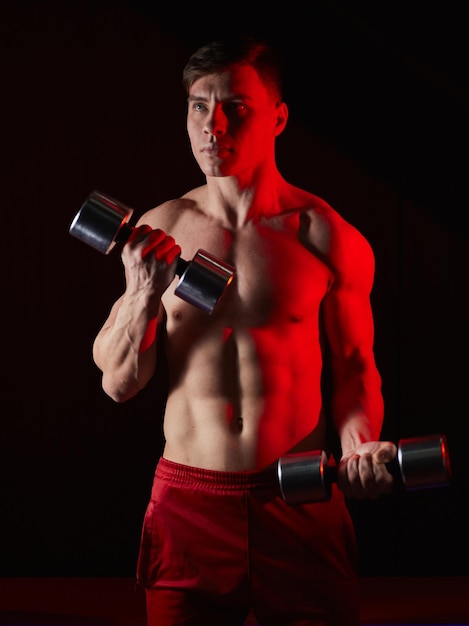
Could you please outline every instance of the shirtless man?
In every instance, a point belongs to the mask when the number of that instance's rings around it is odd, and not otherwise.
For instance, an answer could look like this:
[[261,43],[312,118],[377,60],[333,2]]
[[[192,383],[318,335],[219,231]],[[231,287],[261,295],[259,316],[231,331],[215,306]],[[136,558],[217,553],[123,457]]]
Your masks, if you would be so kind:
[[[288,110],[283,98],[276,54],[261,42],[241,38],[240,42],[214,42],[198,50],[189,60],[182,75],[188,98],[187,129],[193,154],[207,183],[144,213],[121,252],[127,286],[95,339],[94,360],[102,372],[103,390],[118,403],[128,400],[145,387],[155,372],[157,359],[164,352],[170,383],[164,417],[164,452],[158,462],[151,497],[144,520],[137,579],[146,589],[148,624],[162,626],[181,624],[228,626],[243,624],[251,608],[262,625],[359,626],[356,540],[344,497],[373,498],[392,489],[392,478],[384,465],[397,454],[393,443],[379,441],[383,418],[382,384],[373,353],[374,327],[370,299],[374,273],[374,253],[365,238],[322,199],[285,181],[275,162],[275,141],[287,124]],[[289,507],[280,496],[275,464],[279,457],[294,451],[326,449],[326,423],[321,381],[325,345],[329,348],[333,385],[331,420],[341,444],[337,483],[329,501]],[[177,257],[192,258],[201,247],[236,267],[236,276],[210,316],[174,295]]]

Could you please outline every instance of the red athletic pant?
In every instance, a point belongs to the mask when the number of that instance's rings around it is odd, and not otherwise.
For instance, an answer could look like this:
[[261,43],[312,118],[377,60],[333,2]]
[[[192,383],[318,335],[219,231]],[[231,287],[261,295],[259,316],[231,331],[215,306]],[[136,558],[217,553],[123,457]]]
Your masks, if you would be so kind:
[[341,492],[334,487],[331,501],[290,507],[281,499],[275,471],[219,472],[180,465],[161,458],[157,466],[150,501],[145,515],[137,571],[138,582],[146,588],[148,625],[153,626],[242,626],[251,608],[261,626],[275,625],[360,626],[356,544],[353,526]]

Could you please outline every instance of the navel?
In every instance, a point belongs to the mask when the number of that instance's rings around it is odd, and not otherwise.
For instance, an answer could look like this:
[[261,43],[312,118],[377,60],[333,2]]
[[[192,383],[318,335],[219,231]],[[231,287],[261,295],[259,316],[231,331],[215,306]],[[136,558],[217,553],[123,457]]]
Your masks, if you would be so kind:
[[181,321],[183,317],[181,310],[177,309],[175,309],[172,314],[174,320],[177,321]]

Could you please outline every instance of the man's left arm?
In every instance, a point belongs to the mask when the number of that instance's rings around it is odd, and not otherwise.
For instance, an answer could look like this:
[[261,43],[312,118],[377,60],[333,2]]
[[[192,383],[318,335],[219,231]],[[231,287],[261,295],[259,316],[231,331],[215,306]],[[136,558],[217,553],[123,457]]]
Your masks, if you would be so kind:
[[394,481],[384,465],[395,457],[397,450],[392,442],[379,441],[384,417],[384,404],[381,386],[381,377],[376,364],[373,347],[374,339],[374,322],[370,298],[374,277],[374,255],[369,243],[352,227],[346,246],[339,246],[332,257],[335,279],[323,303],[324,322],[331,353],[332,381],[333,385],[332,402],[332,418],[340,440],[342,455],[338,468],[338,484],[347,497],[372,498],[391,491]]

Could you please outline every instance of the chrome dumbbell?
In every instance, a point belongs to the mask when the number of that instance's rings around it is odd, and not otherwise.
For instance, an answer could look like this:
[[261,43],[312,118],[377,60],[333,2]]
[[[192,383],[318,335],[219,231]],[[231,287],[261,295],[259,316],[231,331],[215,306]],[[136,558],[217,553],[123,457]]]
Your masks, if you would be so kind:
[[[399,478],[406,490],[414,490],[439,487],[449,485],[451,478],[451,466],[447,441],[445,435],[439,434],[416,438],[401,439],[398,444],[397,456],[394,462],[387,464],[390,472]],[[295,453],[281,457],[277,463],[277,471],[281,494],[285,502],[291,505],[325,501],[331,498],[332,484],[337,481],[337,466],[328,464],[327,454],[323,451],[315,451]]]
[[[118,242],[123,243],[127,240],[134,228],[129,225],[129,220],[133,212],[131,208],[100,192],[94,191],[87,198],[74,218],[69,229],[71,235],[104,254],[108,254]],[[218,259],[208,252],[199,249],[190,263],[179,257],[177,264],[176,273],[180,278],[175,290],[175,294],[187,302],[210,314],[224,292],[226,287],[231,283],[235,275],[235,268]]]

